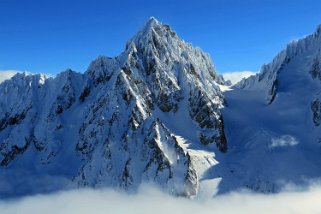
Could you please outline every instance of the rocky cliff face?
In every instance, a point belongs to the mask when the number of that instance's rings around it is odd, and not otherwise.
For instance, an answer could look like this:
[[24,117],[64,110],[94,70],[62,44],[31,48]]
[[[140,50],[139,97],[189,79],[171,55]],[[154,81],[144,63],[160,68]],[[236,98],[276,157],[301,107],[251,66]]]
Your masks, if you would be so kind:
[[[0,176],[5,176],[8,171],[13,172],[23,169],[26,173],[32,172],[40,177],[51,175],[64,177],[71,185],[96,187],[103,186],[111,186],[133,191],[143,182],[156,183],[176,195],[192,196],[197,195],[201,181],[206,170],[215,165],[214,152],[227,152],[227,144],[224,132],[224,125],[220,110],[224,103],[224,98],[217,84],[219,80],[209,56],[200,50],[182,41],[170,27],[151,17],[144,26],[126,45],[125,51],[117,58],[100,57],[91,63],[87,71],[83,74],[68,70],[60,74],[55,78],[46,78],[41,75],[28,76],[23,74],[18,74],[11,79],[0,84]],[[12,185],[18,186],[17,194],[24,194],[25,189],[21,187],[22,181],[7,181]],[[2,195],[8,194],[3,190]]]

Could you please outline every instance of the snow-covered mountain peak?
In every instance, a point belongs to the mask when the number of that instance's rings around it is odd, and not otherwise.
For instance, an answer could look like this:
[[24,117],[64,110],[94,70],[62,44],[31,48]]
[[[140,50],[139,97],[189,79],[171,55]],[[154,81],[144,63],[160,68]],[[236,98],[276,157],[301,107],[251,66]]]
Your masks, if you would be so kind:
[[95,84],[99,83],[104,82],[110,79],[113,74],[119,69],[120,64],[119,59],[121,57],[117,57],[113,58],[104,56],[99,56],[98,58],[91,62],[86,72],[92,79],[94,83]]
[[[172,80],[178,79],[178,69],[180,69],[188,66],[191,68],[184,68],[192,71],[194,79],[200,80],[203,84],[207,84],[209,82],[218,82],[218,76],[217,76],[210,56],[199,48],[195,47],[181,39],[169,25],[161,23],[154,18],[150,18],[139,32],[131,39],[127,42],[125,54],[129,61],[133,63],[133,59],[138,57],[149,74],[152,67],[161,68],[157,70],[168,73],[165,75],[170,75]],[[177,66],[180,64],[185,66]],[[214,84],[213,88],[217,88]]]
[[[267,104],[270,104],[274,99],[276,95],[281,82],[285,85],[285,82],[293,83],[293,76],[301,76],[302,79],[304,75],[311,76],[311,70],[318,70],[312,68],[313,66],[318,68],[318,63],[321,57],[320,53],[321,51],[321,27],[319,26],[314,33],[305,37],[301,39],[290,42],[283,51],[282,51],[273,59],[271,63],[263,65],[260,72],[256,75],[242,81],[236,85],[236,87],[248,89],[253,90],[261,90],[265,91]],[[286,71],[287,75],[281,75],[286,76],[289,78],[280,81],[280,74],[282,74]],[[301,69],[308,72],[302,72],[298,69],[297,69],[299,64]],[[292,67],[296,67],[296,69],[285,69],[285,67]],[[292,66],[288,66],[289,63]],[[321,73],[320,78],[321,80]]]
[[150,30],[150,29],[160,25],[162,25],[162,23],[156,19],[156,18],[152,16],[152,17],[149,18],[144,25],[143,30],[143,31],[147,32],[146,31]]
[[150,17],[141,29],[136,34],[133,38],[128,41],[126,46],[126,50],[134,45],[138,50],[140,50],[148,48],[154,48],[158,49],[162,47],[164,42],[173,42],[172,40],[174,39],[179,40],[175,32],[171,29],[169,25],[166,25],[160,22],[153,17]]
[[[12,80],[0,85],[0,177],[3,169],[8,166],[19,171],[21,167],[25,170],[35,170],[35,174],[58,173],[77,186],[110,186],[133,190],[145,181],[155,183],[165,188],[174,194],[189,196],[196,195],[207,170],[216,164],[214,153],[227,152],[227,144],[221,112],[224,102],[223,96],[217,85],[218,78],[209,55],[178,38],[177,34],[167,25],[161,23],[154,18],[150,18],[143,27],[127,44],[124,52],[116,58],[101,56],[91,62],[86,72],[82,74],[67,70],[43,82],[32,81],[38,84],[30,83],[29,79],[37,76],[16,76],[21,82]],[[71,164],[65,166],[65,161]]]
[[316,33],[315,34],[319,36],[321,36],[321,24],[317,26]]
[[160,28],[163,28],[164,26],[164,24],[156,19],[155,17],[150,17],[145,23],[143,26],[134,37],[146,35],[151,33],[151,31],[156,30]]
[[[25,72],[21,72],[17,73],[11,78],[12,79],[7,81],[9,85],[10,84],[14,84],[13,83],[18,85],[22,83],[23,82],[29,82],[27,83],[31,85],[31,84],[40,85],[44,84],[45,80],[49,78],[44,74],[32,74]],[[2,84],[4,84],[3,82]]]

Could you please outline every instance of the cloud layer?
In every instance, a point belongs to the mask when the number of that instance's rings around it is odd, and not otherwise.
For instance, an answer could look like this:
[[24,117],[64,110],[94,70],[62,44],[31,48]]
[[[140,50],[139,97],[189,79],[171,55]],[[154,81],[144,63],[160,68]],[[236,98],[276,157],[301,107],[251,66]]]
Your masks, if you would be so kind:
[[225,80],[230,80],[233,86],[235,84],[244,78],[246,78],[250,76],[254,75],[257,73],[250,71],[243,71],[239,72],[227,72],[222,74]]
[[76,214],[88,213],[103,214],[101,213],[124,214],[160,214],[164,213],[187,214],[205,214],[209,213],[240,214],[252,214],[257,213],[264,214],[279,213],[286,214],[305,213],[314,214],[321,213],[321,205],[320,201],[321,195],[321,190],[320,186],[312,185],[310,188],[304,191],[291,192],[289,191],[278,194],[265,195],[246,192],[241,192],[215,197],[214,199],[200,200],[199,199],[191,200],[180,198],[174,198],[152,188],[145,188],[138,194],[130,195],[110,190],[76,190],[68,191],[47,195],[40,195],[29,197],[14,201],[4,201],[0,202],[0,214],[29,213],[63,214],[78,213]]

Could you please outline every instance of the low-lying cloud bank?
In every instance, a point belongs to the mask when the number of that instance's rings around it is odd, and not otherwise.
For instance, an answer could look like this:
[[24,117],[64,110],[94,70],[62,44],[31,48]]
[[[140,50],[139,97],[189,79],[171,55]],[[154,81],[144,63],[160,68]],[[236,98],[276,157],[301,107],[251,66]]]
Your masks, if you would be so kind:
[[0,214],[29,213],[64,214],[71,214],[75,213],[80,214],[87,213],[104,214],[102,213],[121,214],[160,214],[164,213],[187,214],[205,214],[209,213],[240,214],[268,214],[275,213],[284,214],[305,213],[314,214],[321,213],[321,205],[320,201],[321,195],[321,187],[316,185],[311,185],[307,190],[287,191],[277,194],[265,195],[246,192],[240,192],[216,197],[212,199],[200,199],[190,200],[182,198],[174,198],[152,188],[145,188],[138,194],[130,195],[110,190],[77,190],[67,191],[46,195],[38,195],[17,200],[5,201],[0,201]]
[[239,72],[227,72],[222,74],[223,78],[226,80],[230,80],[232,84],[233,85],[240,81],[244,78],[246,78],[250,76],[254,75],[257,73],[250,71],[241,71]]

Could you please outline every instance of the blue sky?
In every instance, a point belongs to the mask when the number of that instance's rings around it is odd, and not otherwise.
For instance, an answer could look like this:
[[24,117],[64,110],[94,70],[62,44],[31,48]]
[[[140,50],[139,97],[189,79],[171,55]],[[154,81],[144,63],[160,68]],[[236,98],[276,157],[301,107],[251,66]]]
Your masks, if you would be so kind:
[[0,70],[24,70],[35,72],[56,73],[69,68],[81,72],[85,71],[90,62],[99,55],[115,56],[122,52],[127,40],[133,36],[150,16],[154,16],[160,21],[171,25],[181,38],[210,53],[218,72],[250,70],[257,71],[263,63],[269,62],[291,40],[296,39],[313,32],[318,24],[321,24],[321,0],[193,0],[165,0],[161,1],[123,0],[113,1],[91,0],[27,0],[0,0]]

